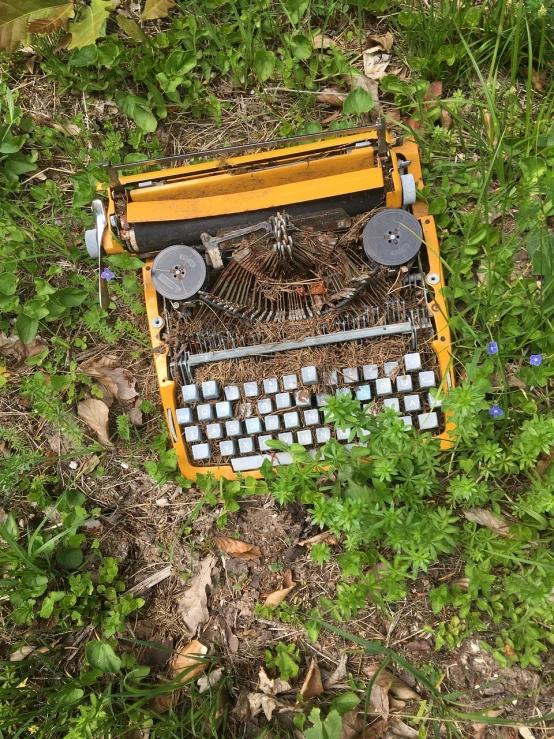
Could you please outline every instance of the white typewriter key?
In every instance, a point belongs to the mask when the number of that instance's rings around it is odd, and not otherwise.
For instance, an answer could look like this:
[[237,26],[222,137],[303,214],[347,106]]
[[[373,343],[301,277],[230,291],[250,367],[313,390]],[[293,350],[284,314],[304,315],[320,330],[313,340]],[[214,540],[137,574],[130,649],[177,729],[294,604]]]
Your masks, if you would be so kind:
[[300,425],[299,412],[288,412],[283,415],[284,425],[286,429],[291,429],[298,428]]
[[206,426],[206,435],[208,439],[220,439],[224,436],[222,424],[218,423],[213,423]]
[[358,438],[363,441],[367,439],[371,434],[370,430],[360,429],[358,432]]
[[291,375],[287,375],[282,378],[283,391],[290,391],[298,389],[298,379],[297,375],[293,374]]
[[359,381],[359,374],[358,369],[354,367],[355,368],[346,368],[341,371],[342,376],[344,383],[355,383]]
[[216,415],[218,419],[224,419],[233,417],[232,406],[229,401],[221,401],[215,404]]
[[267,398],[264,398],[259,400],[257,405],[259,413],[263,415],[271,413],[273,410],[273,403],[271,399]]
[[378,366],[374,364],[369,365],[362,366],[363,379],[367,381],[372,380],[376,380],[378,377]]
[[404,364],[406,372],[413,372],[421,370],[422,366],[420,353],[411,353],[404,355]]
[[243,384],[244,392],[245,397],[256,397],[259,393],[258,382],[247,382]]
[[264,393],[269,394],[274,394],[279,392],[279,386],[277,378],[270,378],[268,379],[264,379],[263,382]]
[[192,410],[189,408],[177,408],[176,411],[177,423],[181,425],[187,425],[193,422]]
[[411,392],[413,389],[412,377],[409,375],[399,375],[396,379],[396,386],[398,392]]
[[420,396],[416,395],[408,395],[403,398],[404,406],[406,412],[415,412],[421,410]]
[[418,416],[419,429],[423,430],[429,430],[438,428],[438,420],[437,415],[434,411],[429,413],[425,413]]
[[317,368],[314,366],[301,367],[301,377],[303,384],[307,385],[316,384],[318,381]]
[[316,394],[315,399],[316,397],[316,404],[318,408],[325,407],[327,404],[327,400],[325,399],[329,396],[325,393],[319,393],[321,394]]
[[419,386],[421,389],[433,387],[435,386],[435,373],[432,371],[425,371],[419,373]]
[[[428,395],[428,403],[431,408],[440,407],[442,406],[442,398],[438,397],[436,392],[429,392]],[[179,413],[179,411],[176,412]]]
[[288,408],[292,406],[292,395],[288,392],[281,393],[277,393],[275,396],[275,406],[277,410],[282,410]]
[[213,406],[209,404],[201,404],[197,406],[197,415],[199,421],[209,421],[213,420],[214,416],[213,410]]
[[211,455],[211,449],[210,444],[206,443],[203,443],[192,446],[191,448],[193,459],[196,461],[200,460],[209,459]]
[[246,434],[259,434],[262,430],[262,423],[260,419],[255,417],[256,418],[250,418],[246,419],[245,424]]
[[239,436],[242,432],[242,425],[240,421],[236,420],[231,420],[226,422],[225,427],[226,431],[226,435],[230,437],[235,437]]
[[333,370],[334,371],[325,372],[323,377],[324,381],[324,384],[330,386],[337,385],[338,381],[338,375],[337,371]]
[[352,394],[352,392],[350,388],[338,388],[336,391],[336,396],[338,397],[342,395],[346,396],[350,398],[351,398]]
[[260,468],[263,462],[266,457],[263,455],[252,455],[254,456],[234,458],[230,460],[232,467],[235,472],[241,472],[254,470]]
[[284,443],[290,446],[293,442],[293,436],[292,432],[284,432],[279,434],[278,435],[278,439]]
[[342,441],[348,441],[349,438],[352,430],[351,428],[347,427],[347,428],[343,430],[339,428],[336,429],[336,436],[337,440]]
[[292,464],[293,460],[292,455],[287,452],[279,452],[273,455],[272,462],[275,465],[285,465]]
[[304,446],[310,446],[313,442],[312,433],[310,429],[304,429],[297,432],[297,443],[298,443]]
[[308,426],[317,425],[320,421],[319,414],[318,410],[314,409],[309,409],[311,410],[304,411],[304,425]]
[[305,388],[298,390],[294,392],[296,406],[301,407],[311,407],[312,403],[312,397],[310,391]]
[[182,387],[183,400],[187,403],[192,403],[197,402],[201,399],[200,396],[200,392],[198,386],[193,384],[189,384]]
[[202,393],[205,400],[216,400],[219,396],[219,384],[215,381],[207,381],[202,383]]
[[258,442],[260,451],[267,451],[271,448],[267,446],[267,442],[273,440],[273,436],[269,435],[263,435],[258,437]]
[[413,426],[413,420],[411,416],[403,416],[399,419],[404,422],[405,426],[409,426],[409,427]]
[[254,439],[247,437],[238,439],[239,453],[244,454],[251,454],[254,450]]
[[235,401],[239,400],[241,396],[240,390],[241,389],[237,386],[232,385],[224,387],[224,394],[227,401]]
[[392,393],[392,386],[390,378],[381,378],[376,380],[376,393],[379,395],[388,395]]
[[371,391],[369,385],[361,385],[356,392],[356,396],[359,401],[364,402],[371,400]]
[[383,402],[384,406],[388,408],[392,408],[395,412],[400,412],[399,400],[396,398],[392,398],[388,399],[385,399]]
[[324,444],[329,440],[331,435],[329,429],[324,427],[315,429],[316,438],[316,442],[320,444]]
[[236,452],[236,446],[234,440],[221,441],[219,447],[221,456],[233,456]]
[[280,417],[276,415],[267,415],[264,419],[265,431],[270,432],[278,431],[280,428]]
[[189,426],[185,428],[185,438],[188,443],[192,443],[199,442],[202,437],[202,432],[199,426]]
[[388,362],[384,364],[384,373],[386,377],[390,377],[397,369],[399,367],[399,363],[396,361],[392,361],[394,362]]

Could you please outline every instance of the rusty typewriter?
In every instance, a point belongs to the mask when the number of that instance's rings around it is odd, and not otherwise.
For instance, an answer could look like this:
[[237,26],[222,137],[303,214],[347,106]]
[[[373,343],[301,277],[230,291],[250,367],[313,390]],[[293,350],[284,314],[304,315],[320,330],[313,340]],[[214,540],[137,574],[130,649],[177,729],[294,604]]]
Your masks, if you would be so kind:
[[162,402],[182,473],[193,480],[200,471],[231,478],[238,473],[258,475],[265,458],[280,466],[292,462],[291,454],[266,446],[272,438],[317,450],[331,438],[346,444],[358,441],[325,421],[326,397],[342,394],[357,398],[372,414],[391,407],[407,426],[434,434],[447,446],[451,425],[440,407],[452,380],[450,333],[443,294],[444,279],[434,220],[416,194],[422,183],[418,148],[414,142],[390,136],[382,120],[373,126],[229,148],[108,167],[109,185],[92,204],[96,227],[85,235],[89,254],[99,260],[101,304],[106,308],[109,300],[102,257],[126,250],[144,261],[143,280],[147,317]]

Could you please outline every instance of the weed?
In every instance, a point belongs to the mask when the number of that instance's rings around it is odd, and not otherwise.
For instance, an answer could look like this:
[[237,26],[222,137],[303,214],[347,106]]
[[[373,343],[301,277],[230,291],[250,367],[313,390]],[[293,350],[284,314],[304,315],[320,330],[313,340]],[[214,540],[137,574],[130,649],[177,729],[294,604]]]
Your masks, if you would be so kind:
[[293,644],[286,644],[279,642],[276,646],[275,654],[272,654],[270,650],[266,650],[265,656],[266,658],[266,664],[268,668],[276,668],[281,679],[286,681],[297,676],[299,668],[299,662],[300,654],[298,648]]

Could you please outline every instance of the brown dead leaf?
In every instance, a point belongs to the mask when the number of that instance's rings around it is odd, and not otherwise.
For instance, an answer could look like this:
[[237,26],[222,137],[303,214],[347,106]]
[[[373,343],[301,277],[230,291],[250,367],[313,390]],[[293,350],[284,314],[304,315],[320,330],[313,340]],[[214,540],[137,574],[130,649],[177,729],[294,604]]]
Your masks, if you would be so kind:
[[299,540],[298,545],[301,546],[306,546],[310,548],[318,543],[325,542],[332,546],[338,544],[336,536],[329,531],[325,531],[300,542]]
[[418,739],[419,734],[417,730],[407,725],[398,718],[392,718],[390,722],[389,728],[392,734],[396,737],[402,737],[406,739]]
[[15,662],[23,661],[25,659],[35,651],[35,647],[28,646],[24,645],[26,646],[22,646],[9,655],[9,660]]
[[243,541],[234,539],[230,537],[220,537],[215,540],[216,547],[233,557],[244,560],[251,560],[261,557],[261,551],[257,546]]
[[251,717],[253,718],[263,710],[264,714],[269,722],[274,712],[279,706],[283,706],[286,705],[278,701],[275,697],[261,693],[249,693],[247,696]]
[[300,695],[305,702],[309,702],[309,701],[323,693],[324,689],[321,678],[321,675],[319,667],[315,658],[312,658],[311,663],[301,688],[300,691]]
[[162,713],[168,710],[172,704],[174,697],[173,693],[168,692],[154,697],[149,700],[147,705],[150,711],[157,713]]
[[48,116],[36,113],[30,113],[31,117],[38,125],[51,128],[65,135],[69,135],[76,136],[80,134],[80,129],[77,125],[66,122],[58,123]]
[[347,671],[347,665],[348,655],[343,653],[340,658],[338,666],[325,682],[325,688],[328,689],[346,680],[348,674]]
[[368,49],[363,52],[363,61],[364,73],[367,78],[376,82],[380,79],[387,73],[386,70],[390,62],[390,55],[382,52]]
[[77,409],[78,415],[89,427],[97,436],[100,443],[106,446],[114,446],[109,439],[109,410],[105,403],[98,399],[94,398],[89,398],[84,401],[79,402]]
[[283,588],[291,588],[295,586],[296,584],[293,579],[291,569],[287,569],[283,574],[282,585]]
[[259,682],[258,686],[263,694],[274,696],[291,690],[291,685],[286,681],[277,678],[273,679],[269,678],[263,667],[259,669]]
[[292,578],[292,571],[289,569],[284,572],[282,583],[282,588],[267,595],[265,601],[265,605],[276,606],[282,602],[296,585],[296,584]]
[[199,692],[201,693],[216,685],[222,678],[224,673],[225,667],[219,667],[204,675],[198,679],[197,683]]
[[388,720],[390,708],[389,706],[388,691],[388,685],[387,687],[380,685],[379,686],[378,681],[371,687],[370,701],[375,713],[385,720]]
[[206,589],[211,583],[211,578],[212,570],[216,563],[216,557],[210,554],[201,562],[198,573],[191,578],[188,582],[188,586],[181,597],[177,601],[177,610],[191,636],[195,634],[200,626],[204,624],[209,619],[209,614],[207,608],[207,598]]
[[140,399],[135,402],[135,406],[128,411],[127,415],[131,423],[136,426],[141,426],[143,422],[143,414],[139,406],[141,402]]
[[349,711],[342,716],[342,727],[340,739],[354,739],[360,736],[360,732],[362,732],[364,727],[363,724],[363,719],[356,708],[350,711]]
[[315,97],[318,102],[342,108],[345,99],[348,93],[343,92],[336,88],[326,87]]
[[479,508],[473,508],[463,512],[464,516],[468,521],[477,523],[488,528],[503,537],[511,537],[509,530],[509,524],[491,512],[487,510]]
[[65,5],[58,6],[47,17],[29,22],[27,26],[27,32],[35,34],[50,34],[62,28],[67,29],[69,19],[74,17],[74,6],[72,2]]
[[312,47],[315,49],[327,49],[331,47],[336,45],[335,43],[331,38],[320,33],[316,33],[312,39]]
[[337,111],[327,116],[321,120],[322,124],[328,124],[335,120],[336,120],[341,117],[342,113],[339,111]]
[[394,39],[392,33],[387,32],[383,35],[368,35],[368,41],[372,41],[379,45],[385,52],[389,53],[394,43]]
[[129,371],[119,366],[120,358],[110,355],[104,355],[88,360],[80,365],[79,369],[90,376],[96,378],[99,384],[116,398],[122,400],[133,400],[138,394],[135,388],[136,380]]
[[423,121],[418,117],[409,117],[407,123],[408,127],[414,131],[419,131],[423,130]]
[[440,117],[440,121],[441,125],[445,130],[449,130],[451,128],[453,120],[451,114],[445,108],[441,108]]
[[[531,71],[531,82],[533,86],[536,91],[542,93],[545,91],[545,87],[547,75],[547,70],[543,70],[539,71],[532,68]],[[528,75],[528,68],[527,66],[523,68],[524,75]]]
[[84,458],[79,468],[78,473],[84,475],[89,474],[95,470],[100,463],[100,459],[95,453]]
[[469,578],[465,577],[462,578],[459,578],[453,581],[451,585],[456,585],[462,590],[467,593],[469,586]]
[[23,344],[17,335],[13,335],[8,337],[4,332],[0,332],[0,355],[7,357],[14,358],[19,366],[29,357],[34,356],[48,348],[41,337],[37,336],[33,341],[28,344]]
[[[392,693],[400,700],[420,700],[421,696],[411,688],[402,680],[384,669],[379,675],[376,681],[376,684],[384,687]],[[379,665],[372,665],[365,668],[365,672],[368,677],[372,678],[379,668]]]
[[535,735],[533,733],[528,727],[522,726],[518,726],[517,728],[520,736],[524,739],[535,739]]
[[396,712],[400,711],[404,709],[406,705],[406,701],[399,700],[389,696],[389,705],[391,712]]
[[550,466],[554,460],[554,447],[551,447],[549,455],[543,452],[540,453],[536,466],[536,471],[538,475],[542,477]]
[[207,667],[207,663],[199,660],[208,653],[208,648],[200,642],[196,640],[192,640],[171,659],[170,668],[173,679],[179,676],[181,682],[188,682],[202,673]]
[[424,96],[424,101],[433,101],[437,98],[442,98],[443,84],[441,81],[435,81],[430,83],[426,92]]

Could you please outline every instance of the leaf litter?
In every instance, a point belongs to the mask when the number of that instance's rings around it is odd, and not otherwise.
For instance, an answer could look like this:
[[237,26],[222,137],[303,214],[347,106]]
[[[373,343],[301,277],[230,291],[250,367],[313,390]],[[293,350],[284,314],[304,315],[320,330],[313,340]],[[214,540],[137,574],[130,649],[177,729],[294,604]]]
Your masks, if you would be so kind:
[[207,607],[207,597],[206,588],[212,584],[212,571],[216,563],[216,559],[215,555],[211,554],[204,558],[200,564],[198,573],[191,578],[188,582],[188,586],[181,596],[177,599],[177,611],[181,618],[190,636],[194,635],[198,632],[199,628],[207,622],[209,618],[209,613]]

